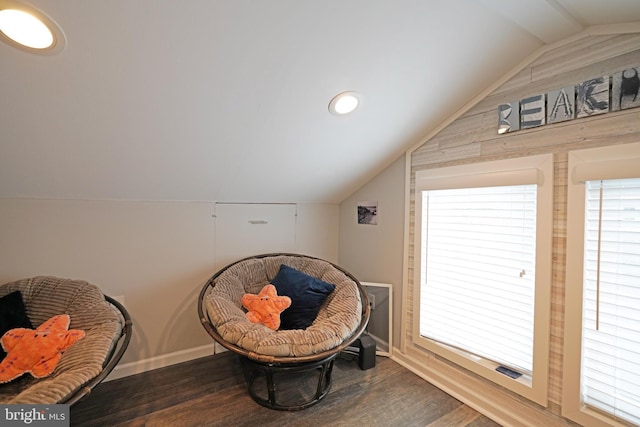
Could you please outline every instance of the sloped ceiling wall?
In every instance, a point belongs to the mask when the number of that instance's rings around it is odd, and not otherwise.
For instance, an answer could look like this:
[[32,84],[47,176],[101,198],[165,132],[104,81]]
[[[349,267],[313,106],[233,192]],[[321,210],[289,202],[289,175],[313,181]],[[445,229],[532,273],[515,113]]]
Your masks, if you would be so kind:
[[[59,24],[66,36],[66,49],[54,56],[33,56],[0,42],[0,67],[3,77],[0,113],[0,198],[316,202],[338,203],[382,170],[409,147],[541,45],[575,33],[594,21],[640,19],[640,5],[632,0],[562,0],[509,2],[486,0],[372,2],[364,0],[309,2],[290,0],[259,2],[249,0],[164,2],[152,0],[127,1],[33,0],[29,1]],[[362,107],[349,117],[330,116],[326,107],[333,96],[348,89],[362,93]],[[591,10],[600,3],[606,3],[606,10]]]

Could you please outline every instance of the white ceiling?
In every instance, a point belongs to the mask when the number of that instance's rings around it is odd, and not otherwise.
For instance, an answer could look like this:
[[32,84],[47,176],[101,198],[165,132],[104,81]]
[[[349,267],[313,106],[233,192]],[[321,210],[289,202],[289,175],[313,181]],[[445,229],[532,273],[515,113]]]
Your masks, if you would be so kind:
[[[576,34],[590,25],[640,21],[640,0],[341,0],[306,1],[294,0],[133,0],[29,0],[59,24],[66,36],[66,49],[54,56],[31,55],[0,42],[0,197],[87,199],[234,201],[253,202],[340,202],[457,110],[542,45]],[[362,93],[362,106],[348,117],[329,115],[326,107],[334,94],[349,90]]]

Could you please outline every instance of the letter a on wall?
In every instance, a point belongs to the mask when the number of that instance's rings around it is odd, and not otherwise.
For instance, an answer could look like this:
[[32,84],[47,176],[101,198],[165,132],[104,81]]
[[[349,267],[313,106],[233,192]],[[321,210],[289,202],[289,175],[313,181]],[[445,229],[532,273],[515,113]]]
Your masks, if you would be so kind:
[[555,123],[570,120],[574,118],[575,110],[575,90],[574,86],[569,86],[561,89],[548,92],[547,97],[547,110],[548,108],[547,117],[547,123]]

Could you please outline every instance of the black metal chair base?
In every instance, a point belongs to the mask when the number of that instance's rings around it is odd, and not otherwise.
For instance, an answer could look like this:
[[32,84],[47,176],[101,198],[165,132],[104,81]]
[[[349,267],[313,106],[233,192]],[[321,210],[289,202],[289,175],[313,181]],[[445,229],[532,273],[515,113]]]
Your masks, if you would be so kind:
[[[334,361],[338,353],[336,353],[318,361],[293,364],[282,364],[262,363],[241,357],[248,385],[248,391],[253,400],[259,404],[270,409],[288,411],[296,411],[304,409],[316,404],[326,396],[330,390],[332,383],[332,373]],[[296,375],[318,375],[318,380],[315,389],[310,392],[311,397],[304,398],[299,402],[300,393],[295,403],[289,403],[285,402],[288,391],[278,387],[284,383],[276,377],[285,376],[290,378]],[[266,390],[258,390],[256,381],[260,378],[264,378],[266,385]]]

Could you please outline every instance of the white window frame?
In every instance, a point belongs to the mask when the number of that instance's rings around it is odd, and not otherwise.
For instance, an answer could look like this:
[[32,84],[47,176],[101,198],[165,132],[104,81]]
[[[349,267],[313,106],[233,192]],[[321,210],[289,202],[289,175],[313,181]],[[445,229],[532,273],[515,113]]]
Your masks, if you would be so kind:
[[[545,154],[532,156],[426,170],[416,172],[415,191],[414,272],[413,323],[414,342],[418,345],[546,408],[548,399],[549,348],[552,265],[553,185],[553,154]],[[528,184],[537,183],[536,244],[536,286],[535,290],[533,368],[531,376],[523,375],[515,380],[494,370],[499,364],[479,357],[419,335],[420,315],[422,208],[421,192],[427,190],[481,187]]]
[[603,413],[589,408],[582,403],[581,394],[582,309],[583,291],[583,274],[585,207],[585,181],[594,180],[635,178],[640,176],[638,165],[640,164],[640,143],[631,143],[569,152],[568,161],[567,249],[566,256],[566,275],[563,379],[562,410],[563,416],[584,425],[603,427],[618,426],[627,426],[628,424],[617,421]]

